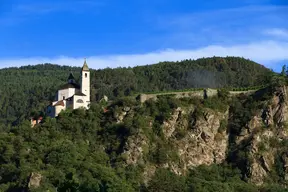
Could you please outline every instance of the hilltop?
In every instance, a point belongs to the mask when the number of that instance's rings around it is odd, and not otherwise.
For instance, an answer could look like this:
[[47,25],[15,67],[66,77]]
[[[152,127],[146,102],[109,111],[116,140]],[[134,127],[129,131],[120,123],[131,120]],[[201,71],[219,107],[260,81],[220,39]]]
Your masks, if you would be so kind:
[[[212,88],[235,87],[245,87],[258,86],[268,83],[271,71],[263,66],[247,59],[236,57],[213,57],[211,58],[204,58],[196,60],[187,60],[176,62],[163,62],[156,64],[131,68],[123,68],[96,70],[91,70],[91,102],[96,101],[107,95],[109,99],[113,99],[138,93],[149,92],[170,91],[195,88]],[[54,94],[58,87],[66,81],[70,71],[74,73],[75,77],[79,78],[80,68],[47,64],[42,64],[33,66],[25,66],[18,68],[8,68],[0,70],[0,105],[2,106],[0,110],[0,118],[3,123],[18,122],[28,117],[32,111],[42,111],[49,103],[49,101],[53,100]]]

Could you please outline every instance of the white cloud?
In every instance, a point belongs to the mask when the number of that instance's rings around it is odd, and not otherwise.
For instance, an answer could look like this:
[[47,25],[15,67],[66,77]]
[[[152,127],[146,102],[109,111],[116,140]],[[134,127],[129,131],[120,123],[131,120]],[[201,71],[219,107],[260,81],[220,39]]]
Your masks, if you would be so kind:
[[258,41],[273,40],[280,40],[279,35],[282,35],[281,39],[283,39],[285,29],[288,29],[287,21],[288,17],[288,6],[278,6],[269,5],[265,6],[247,6],[234,8],[210,10],[197,12],[181,13],[162,15],[155,16],[156,19],[151,19],[151,23],[156,21],[157,25],[155,25],[157,30],[166,31],[167,33],[159,35],[154,42],[173,48],[189,47],[191,45],[195,45],[228,44],[232,45],[241,44]]
[[[256,43],[228,46],[213,45],[201,48],[188,50],[177,50],[169,49],[142,54],[113,55],[101,56],[91,56],[86,59],[90,68],[99,69],[108,67],[112,68],[119,67],[124,67],[140,65],[153,64],[162,61],[177,61],[191,58],[194,59],[205,57],[220,56],[238,56],[250,59],[265,65],[270,68],[277,68],[276,64],[280,61],[288,60],[288,42],[265,41]],[[5,67],[17,67],[25,65],[33,65],[43,63],[51,63],[63,65],[76,66],[81,66],[83,62],[84,58],[77,58],[62,56],[54,58],[30,58],[10,59],[0,60],[0,66]]]
[[284,29],[276,28],[272,28],[274,29],[269,29],[264,31],[264,34],[270,35],[283,38],[288,38],[288,30]]

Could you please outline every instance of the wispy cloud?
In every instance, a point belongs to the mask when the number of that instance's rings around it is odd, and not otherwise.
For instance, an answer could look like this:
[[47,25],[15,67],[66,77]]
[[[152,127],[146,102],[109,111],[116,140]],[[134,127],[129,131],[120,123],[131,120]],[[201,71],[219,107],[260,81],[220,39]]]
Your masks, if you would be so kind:
[[[266,41],[262,42],[247,44],[243,44],[231,46],[213,46],[213,45],[197,49],[179,50],[169,49],[142,54],[118,55],[95,56],[91,56],[87,58],[90,67],[95,69],[99,69],[108,67],[113,68],[120,67],[124,67],[140,65],[153,64],[162,61],[177,61],[190,58],[195,59],[204,57],[221,56],[238,56],[250,59],[258,62],[270,68],[279,69],[278,62],[284,60],[288,60],[288,43],[282,42]],[[0,60],[0,66],[7,67],[11,67],[27,65],[31,64],[32,65],[43,63],[51,63],[63,65],[76,66],[81,66],[83,62],[83,58],[77,58],[62,56],[55,58],[32,58],[12,59]]]
[[[184,14],[164,15],[157,15],[157,22],[156,29],[161,31],[165,30],[169,32],[165,39],[169,42],[175,39],[180,42],[183,38],[183,34],[185,34],[184,41],[181,42],[181,45],[186,44],[197,44],[199,43],[205,45],[214,44],[229,45],[252,42],[256,40],[274,40],[272,36],[267,37],[267,34],[262,33],[263,30],[277,28],[288,28],[287,19],[288,21],[288,6],[275,6],[272,5],[268,6],[249,6],[227,9],[220,9],[216,10]],[[191,38],[186,38],[188,36]]]
[[[264,25],[271,24],[272,21],[274,21],[274,24],[280,22],[283,24],[286,22],[288,6],[278,6],[270,5],[268,6],[247,6],[234,8],[220,9],[189,13],[183,14],[179,14],[159,15],[157,19],[158,23],[162,27],[170,27],[174,26],[181,30],[186,29],[193,29],[194,26],[201,24],[205,25],[221,26],[235,24],[228,27],[234,27],[246,25],[259,24]],[[260,23],[260,21],[265,21],[270,23]],[[273,20],[277,18],[279,20]]]
[[268,29],[264,31],[264,34],[273,36],[281,38],[288,38],[288,30],[286,29],[274,28],[272,29]]
[[[156,49],[162,48],[161,51],[153,51],[142,54],[131,54],[119,55],[115,54],[103,55],[97,55],[88,57],[89,66],[93,68],[120,67],[150,64],[156,63],[160,61],[176,61],[190,58],[195,59],[203,57],[220,56],[238,56],[250,59],[263,64],[270,68],[279,69],[279,62],[288,60],[288,41],[282,37],[286,37],[288,25],[288,6],[249,6],[245,7],[202,12],[198,13],[163,15],[150,15],[149,19],[150,25],[146,27],[151,29],[154,33],[146,39],[139,39],[139,42],[143,40],[143,45],[152,44],[157,44]],[[83,58],[79,58],[62,56],[51,58],[34,57],[28,58],[18,58],[4,59],[0,60],[0,66],[4,67],[19,66],[31,64],[48,63],[54,63],[64,65],[79,66],[83,63]],[[79,9],[80,5],[67,8],[60,3],[59,5],[39,6],[42,8],[33,7],[19,7],[24,12],[30,12],[31,14],[46,13],[51,11]],[[281,42],[278,36],[282,36]]]

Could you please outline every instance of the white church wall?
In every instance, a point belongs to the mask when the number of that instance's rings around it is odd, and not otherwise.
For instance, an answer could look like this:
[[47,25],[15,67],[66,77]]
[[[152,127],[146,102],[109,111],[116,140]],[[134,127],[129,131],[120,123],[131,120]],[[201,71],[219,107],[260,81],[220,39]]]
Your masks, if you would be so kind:
[[72,97],[75,93],[75,88],[69,88],[68,91],[68,97]]
[[61,111],[66,109],[65,106],[60,105],[56,105],[58,106],[55,106],[55,116],[59,116],[58,115]]
[[85,100],[86,101],[85,104],[86,102],[85,106],[87,106],[87,100],[89,103],[90,99],[90,72],[88,71],[82,71],[81,74],[81,92],[85,94],[86,95]]
[[73,103],[74,109],[76,109],[82,107],[87,108],[85,104],[85,97],[83,96],[78,96],[74,95]]
[[65,106],[59,105],[55,106],[55,116],[59,116],[58,115],[61,111],[66,109],[67,103],[66,105],[66,100],[63,101],[64,105]]
[[75,88],[70,88],[66,89],[63,89],[58,91],[58,101],[61,100],[67,99],[68,98],[74,95],[75,93]]
[[69,90],[68,89],[64,89],[62,90],[58,90],[58,102],[59,100],[63,100],[67,98],[68,98],[69,92]]

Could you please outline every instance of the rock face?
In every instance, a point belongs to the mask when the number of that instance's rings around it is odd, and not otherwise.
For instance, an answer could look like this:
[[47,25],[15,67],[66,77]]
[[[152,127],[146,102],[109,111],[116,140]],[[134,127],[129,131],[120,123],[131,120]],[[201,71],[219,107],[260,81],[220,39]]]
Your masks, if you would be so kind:
[[248,168],[249,181],[256,184],[257,185],[261,185],[269,174],[273,168],[274,162],[274,156],[276,152],[276,150],[272,148],[270,148],[269,144],[267,141],[275,136],[273,132],[268,130],[263,133],[263,135],[257,134],[253,136],[250,144],[252,145],[250,152],[249,150],[250,156],[250,164]]
[[[215,112],[210,110],[205,112],[202,117],[196,119],[193,116],[193,107],[191,112],[180,108],[178,108],[173,111],[169,120],[163,122],[162,128],[164,136],[171,143],[173,143],[174,148],[178,149],[177,154],[181,161],[180,165],[176,163],[170,162],[157,166],[162,167],[169,168],[178,175],[185,174],[187,169],[204,164],[209,165],[213,163],[220,163],[225,160],[228,142],[228,136],[225,132],[221,133],[219,132],[220,122],[223,120],[227,121],[228,113],[223,113]],[[125,151],[127,158],[127,164],[136,164],[143,161],[143,148],[148,148],[148,141],[142,133],[136,136],[130,137],[126,144]],[[180,129],[185,129],[187,133],[185,136],[180,139],[175,136]],[[147,174],[151,173],[151,166]]]
[[[174,132],[176,128],[176,126],[179,126],[180,116],[186,113],[179,107],[171,114],[171,115],[170,119],[168,121],[164,121],[163,124],[163,128],[162,126],[163,133],[166,139],[170,138]],[[183,121],[182,123],[184,123]]]
[[[149,148],[151,144],[148,138],[143,134],[134,135],[127,140],[125,147],[125,153],[127,157],[126,164],[140,164],[144,165],[144,180],[146,181],[154,174],[156,167],[163,167],[168,168],[177,174],[185,174],[188,169],[202,165],[219,164],[227,160],[231,140],[229,140],[230,134],[228,127],[230,117],[234,116],[228,111],[222,113],[210,109],[206,109],[197,114],[195,112],[195,106],[191,106],[183,108],[179,107],[173,111],[169,119],[163,122],[161,126],[165,140],[176,150],[179,158],[179,162],[168,162],[161,165],[149,164],[143,157],[145,153],[149,153]],[[246,150],[247,152],[246,167],[239,167],[250,182],[261,185],[273,170],[275,166],[275,156],[280,153],[281,159],[285,173],[284,177],[288,181],[288,153],[279,150],[276,144],[288,138],[288,134],[284,125],[288,120],[287,87],[281,87],[276,90],[272,99],[267,100],[262,109],[258,109],[257,114],[250,119],[235,138],[235,149]],[[120,117],[118,115],[118,121],[122,121],[129,109],[122,111]],[[150,126],[152,130],[153,123],[151,121]],[[181,135],[181,131],[185,133]]]
[[[285,127],[285,123],[288,119],[287,100],[287,87],[282,87],[275,91],[273,98],[269,101],[267,101],[267,105],[255,116],[251,118],[250,122],[248,122],[246,129],[247,131],[237,137],[236,142],[239,146],[240,145],[247,142],[247,146],[249,153],[249,157],[250,157],[247,169],[248,170],[247,174],[249,181],[253,183],[258,185],[262,185],[271,172],[275,164],[275,158],[278,153],[282,153],[274,143],[279,143],[284,139],[288,139],[287,131]],[[284,163],[282,168],[286,170],[286,166],[288,162],[285,153],[280,160]],[[288,173],[288,169],[285,176],[285,180]]]
[[36,173],[32,172],[29,179],[28,188],[38,188],[40,185],[42,179],[42,175],[40,173]]
[[176,146],[177,146],[179,155],[181,160],[184,164],[184,169],[185,169],[205,164],[205,165],[209,165],[213,163],[220,163],[224,161],[226,156],[226,152],[228,143],[228,135],[224,133],[221,133],[218,131],[220,127],[220,122],[227,119],[227,114],[223,114],[211,111],[206,111],[204,115],[196,119],[192,118],[193,123],[184,138],[179,140],[174,140]]
[[129,164],[143,164],[144,162],[143,157],[143,153],[146,146],[147,148],[147,139],[144,134],[140,134],[140,133],[138,134],[133,136],[129,138],[124,149],[124,153],[127,158],[126,163]]

